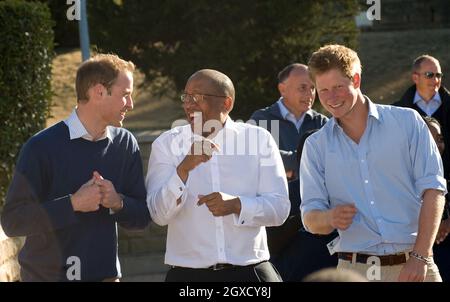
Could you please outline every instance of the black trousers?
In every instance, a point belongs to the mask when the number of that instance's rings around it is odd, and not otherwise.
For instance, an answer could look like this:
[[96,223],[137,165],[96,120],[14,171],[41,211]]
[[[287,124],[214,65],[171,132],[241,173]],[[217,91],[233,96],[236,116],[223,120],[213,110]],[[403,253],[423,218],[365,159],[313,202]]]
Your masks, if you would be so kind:
[[246,266],[237,266],[229,268],[225,268],[220,270],[188,268],[180,267],[172,267],[167,273],[165,281],[168,282],[282,282],[282,279],[272,264],[268,261],[264,261],[260,263]]
[[436,264],[437,265],[441,276],[443,280],[443,282],[450,282],[450,235],[446,237],[444,241],[439,244],[434,244],[433,248],[434,260]]

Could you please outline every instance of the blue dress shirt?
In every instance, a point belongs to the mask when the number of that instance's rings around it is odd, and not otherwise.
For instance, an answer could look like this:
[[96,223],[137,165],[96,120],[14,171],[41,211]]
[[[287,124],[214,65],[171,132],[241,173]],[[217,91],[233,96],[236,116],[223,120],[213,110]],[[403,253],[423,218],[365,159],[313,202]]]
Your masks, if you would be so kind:
[[346,135],[334,118],[330,119],[323,128],[308,138],[303,149],[300,170],[300,189],[302,201],[301,207],[302,215],[311,210],[326,210],[342,204],[354,203],[358,209],[350,227],[345,230],[338,230],[340,237],[334,249],[339,252],[359,252],[378,255],[392,254],[412,248],[416,240],[422,196],[426,189],[435,189],[446,192],[446,182],[443,176],[443,166],[437,147],[426,125],[418,113],[410,109],[374,104],[367,98],[369,108],[367,127],[358,145]]
[[437,92],[429,102],[425,102],[416,90],[416,92],[414,98],[413,103],[417,105],[423,112],[427,114],[427,116],[431,116],[438,110],[442,103],[442,101],[438,92]]

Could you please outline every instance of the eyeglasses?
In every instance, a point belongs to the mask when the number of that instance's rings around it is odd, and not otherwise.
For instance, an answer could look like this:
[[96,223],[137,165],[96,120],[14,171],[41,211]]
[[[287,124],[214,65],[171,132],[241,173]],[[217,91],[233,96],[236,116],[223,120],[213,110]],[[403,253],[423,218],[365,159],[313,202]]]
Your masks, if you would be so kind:
[[209,96],[214,97],[227,98],[228,96],[215,95],[209,94],[194,94],[182,93],[180,97],[181,101],[184,103],[191,101],[198,103],[201,101],[203,101],[203,96]]
[[[436,73],[429,71],[422,73],[427,79],[431,79],[435,77],[439,79],[441,79],[443,77],[443,73],[439,73],[439,72]],[[416,74],[420,74],[420,73],[416,73]]]

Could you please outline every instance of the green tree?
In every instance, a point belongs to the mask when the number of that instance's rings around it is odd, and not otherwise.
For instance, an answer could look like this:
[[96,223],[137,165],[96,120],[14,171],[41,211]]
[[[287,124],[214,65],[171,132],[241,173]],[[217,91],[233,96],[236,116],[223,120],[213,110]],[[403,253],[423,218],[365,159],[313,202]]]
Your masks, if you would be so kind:
[[19,151],[22,145],[31,135],[44,128],[46,120],[49,116],[51,96],[51,62],[53,54],[53,35],[52,28],[53,24],[47,4],[35,3],[16,0],[0,1],[0,36],[2,40],[0,44],[0,91],[0,137],[1,141],[0,148],[0,206],[2,205],[7,189],[11,180],[13,168]]
[[356,48],[357,29],[353,18],[359,7],[358,0],[325,1],[307,0],[208,1],[204,0],[182,1],[176,0],[158,1],[136,0],[110,1],[109,10],[114,11],[114,17],[108,16],[97,10],[89,10],[92,40],[101,50],[114,52],[135,62],[151,81],[160,76],[166,76],[174,82],[177,92],[183,89],[187,78],[195,71],[202,68],[218,69],[231,77],[236,87],[237,100],[233,117],[246,120],[254,110],[272,103],[279,96],[276,87],[276,76],[280,69],[293,62],[306,62],[313,50],[326,43],[337,42]]

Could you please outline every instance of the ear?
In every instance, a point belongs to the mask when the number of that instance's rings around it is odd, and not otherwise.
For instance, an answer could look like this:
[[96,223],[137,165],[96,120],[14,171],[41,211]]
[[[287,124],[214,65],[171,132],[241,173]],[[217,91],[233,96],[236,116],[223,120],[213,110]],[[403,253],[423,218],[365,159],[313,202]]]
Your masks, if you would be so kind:
[[354,75],[353,74],[352,83],[355,89],[356,89],[360,88],[361,84],[361,77],[360,73],[356,73]]
[[223,104],[224,106],[224,108],[226,112],[230,112],[231,111],[233,107],[233,103],[232,98],[228,96],[225,100]]
[[94,99],[94,100],[103,98],[106,94],[106,90],[104,86],[102,84],[98,83],[93,86],[90,87],[88,91],[89,99]]
[[411,77],[413,82],[417,85],[419,80],[419,76],[418,74],[413,72]]
[[281,96],[284,96],[286,88],[286,85],[283,83],[279,83],[278,85],[278,89],[280,93]]

